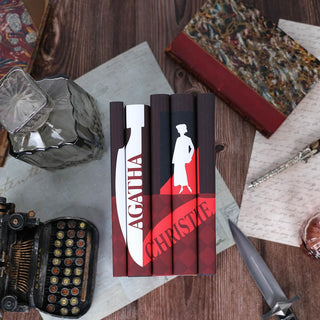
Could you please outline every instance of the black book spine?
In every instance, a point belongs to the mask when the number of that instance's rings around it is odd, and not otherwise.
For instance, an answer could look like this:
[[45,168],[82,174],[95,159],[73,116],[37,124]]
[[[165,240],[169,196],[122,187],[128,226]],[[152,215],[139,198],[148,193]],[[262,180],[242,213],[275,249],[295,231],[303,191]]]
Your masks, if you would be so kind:
[[127,276],[127,257],[126,234],[126,228],[127,224],[126,217],[126,178],[125,174],[126,170],[125,159],[125,109],[123,102],[110,102],[110,126],[111,160],[111,179],[112,209],[112,234],[113,256],[113,276]]
[[198,272],[201,274],[214,274],[216,271],[216,242],[215,219],[215,131],[215,98],[213,93],[197,94],[197,128],[198,150],[197,172],[198,174],[197,206],[198,210]]
[[173,264],[174,274],[184,275],[197,273],[197,203],[196,196],[197,192],[196,165],[197,135],[194,96],[190,94],[175,94],[171,96],[171,140],[173,173],[172,178],[172,218],[173,240]]
[[152,202],[152,245],[153,267],[153,275],[173,275],[172,252],[172,226],[171,189],[171,140],[170,107],[170,96],[165,94],[155,94],[150,97],[151,145],[151,169],[152,175],[151,180]]

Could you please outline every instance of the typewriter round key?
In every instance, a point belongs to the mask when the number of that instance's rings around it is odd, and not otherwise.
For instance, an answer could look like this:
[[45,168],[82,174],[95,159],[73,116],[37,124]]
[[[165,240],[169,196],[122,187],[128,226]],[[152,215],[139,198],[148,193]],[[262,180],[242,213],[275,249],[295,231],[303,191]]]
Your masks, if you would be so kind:
[[60,271],[59,267],[52,267],[51,271],[53,275],[57,275],[61,272]]
[[81,229],[85,229],[86,225],[84,222],[80,222],[79,226]]
[[79,277],[75,277],[75,279],[74,277],[72,283],[77,286],[79,286],[81,283],[81,279]]
[[55,266],[59,266],[61,263],[61,259],[55,258],[52,260],[52,264]]
[[71,293],[73,296],[77,296],[79,293],[79,289],[75,287],[71,289]]
[[56,297],[54,294],[50,294],[48,297],[48,301],[51,303],[55,303],[57,298]]
[[46,308],[48,312],[53,313],[55,310],[55,306],[51,304],[48,304]]
[[80,238],[84,238],[85,236],[85,231],[81,230],[80,229],[77,233],[77,237]]
[[72,263],[72,259],[71,258],[68,258],[64,259],[64,262],[65,266],[70,266]]
[[83,259],[82,258],[78,258],[75,260],[75,264],[78,266],[82,266],[83,264]]
[[74,307],[71,309],[71,313],[74,315],[78,314],[80,310],[78,307]]
[[84,250],[80,248],[81,249],[77,249],[76,251],[76,255],[79,257],[84,255]]
[[57,228],[61,230],[65,228],[65,222],[63,221],[59,221],[57,224]]
[[77,245],[80,249],[81,248],[85,246],[85,241],[82,239],[81,239],[77,241]]
[[72,247],[74,243],[75,242],[71,239],[67,239],[65,243],[67,247]]
[[71,248],[67,248],[65,251],[65,256],[69,257],[73,255],[73,250]]
[[56,235],[57,239],[59,239],[60,240],[64,238],[64,232],[62,231],[58,231]]
[[72,229],[76,227],[76,222],[74,220],[70,220],[68,223],[68,227]]
[[70,268],[65,268],[64,271],[64,275],[66,276],[70,276],[72,272]]
[[81,276],[83,271],[82,268],[77,267],[76,269],[75,267],[74,274],[77,276]]
[[64,238],[64,232],[62,231],[58,231],[57,234],[57,239],[61,240],[62,239]]
[[61,306],[65,306],[68,305],[68,299],[66,298],[61,298],[60,300],[60,304]]
[[62,253],[61,249],[55,249],[54,252],[54,256],[57,257],[61,257]]
[[55,285],[51,285],[49,288],[49,292],[52,293],[56,293],[58,291],[58,287]]
[[59,280],[59,278],[55,276],[52,276],[50,279],[51,284],[58,284]]
[[62,283],[64,286],[68,286],[70,283],[70,278],[66,277],[62,279]]
[[75,231],[73,230],[68,230],[67,233],[68,238],[74,238],[75,236]]
[[78,305],[78,299],[75,297],[74,297],[70,299],[70,304],[71,306],[75,306]]
[[54,244],[56,248],[57,247],[58,248],[62,247],[62,241],[60,240],[55,240]]
[[69,293],[69,289],[65,288],[64,287],[61,291],[61,295],[63,296],[67,296]]
[[68,309],[66,308],[62,308],[60,309],[60,313],[62,316],[66,316],[68,313]]

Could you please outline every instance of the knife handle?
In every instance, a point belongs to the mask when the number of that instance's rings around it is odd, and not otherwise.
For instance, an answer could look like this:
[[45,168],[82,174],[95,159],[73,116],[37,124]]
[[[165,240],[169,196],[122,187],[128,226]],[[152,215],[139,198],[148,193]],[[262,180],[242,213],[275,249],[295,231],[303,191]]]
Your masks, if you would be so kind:
[[298,320],[298,319],[293,310],[291,309],[293,308],[289,308],[285,316],[278,316],[280,320]]

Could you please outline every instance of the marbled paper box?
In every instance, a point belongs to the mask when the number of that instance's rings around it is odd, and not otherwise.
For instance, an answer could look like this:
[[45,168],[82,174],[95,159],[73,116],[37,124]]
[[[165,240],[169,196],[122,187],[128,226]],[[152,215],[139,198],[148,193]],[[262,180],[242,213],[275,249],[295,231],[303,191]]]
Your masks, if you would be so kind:
[[231,0],[209,0],[203,6],[168,47],[167,52],[245,118],[255,125],[258,130],[267,137],[272,135],[319,79],[320,75],[320,62],[295,41],[272,22],[265,19],[257,9],[247,7],[239,1]]

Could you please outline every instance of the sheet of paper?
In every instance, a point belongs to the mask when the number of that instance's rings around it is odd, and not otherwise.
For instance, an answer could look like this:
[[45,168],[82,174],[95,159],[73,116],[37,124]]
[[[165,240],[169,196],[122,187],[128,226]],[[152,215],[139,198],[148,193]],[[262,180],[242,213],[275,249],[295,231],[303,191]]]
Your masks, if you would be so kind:
[[[149,95],[156,93],[172,93],[172,90],[160,69],[147,43],[143,43],[109,61],[79,78],[75,81],[96,98],[101,115],[106,141],[106,152],[101,160],[78,166],[51,172],[34,167],[9,157],[4,169],[0,169],[0,196],[8,197],[8,201],[16,203],[16,210],[22,212],[34,210],[42,222],[58,216],[73,216],[84,217],[92,222],[98,227],[100,234],[100,241],[95,291],[92,306],[82,320],[101,319],[130,303],[173,278],[174,277],[122,278],[113,278],[112,273],[112,248],[110,174],[109,127],[109,101],[118,100],[128,103],[140,103],[149,104]],[[230,192],[217,171],[217,180],[217,252],[221,251],[233,244],[226,220],[229,216],[236,222],[239,210]],[[43,320],[57,319],[47,314],[42,313]]]
[[[250,182],[294,156],[302,149],[312,142],[320,138],[320,83],[318,83],[304,99],[269,140],[256,133],[240,212],[239,225],[247,235],[294,246],[300,246],[299,230],[302,224],[309,216],[320,210],[320,156],[318,155],[310,159],[307,163],[301,162],[263,183],[252,190],[247,189]],[[320,27],[283,20],[279,20],[279,26],[310,52],[320,58]]]

